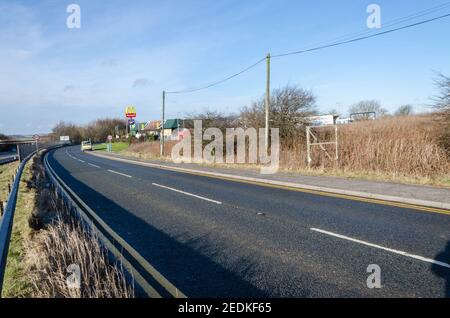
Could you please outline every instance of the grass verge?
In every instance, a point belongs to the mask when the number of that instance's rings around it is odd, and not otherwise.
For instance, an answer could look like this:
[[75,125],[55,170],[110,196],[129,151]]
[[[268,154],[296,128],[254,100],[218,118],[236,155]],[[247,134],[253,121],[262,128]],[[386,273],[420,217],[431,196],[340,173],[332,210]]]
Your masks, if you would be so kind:
[[28,219],[33,211],[33,208],[36,195],[35,189],[27,187],[27,183],[31,178],[32,174],[31,167],[32,165],[31,160],[25,167],[21,178],[15,212],[6,268],[5,272],[2,296],[7,298],[12,297],[26,297],[30,292],[30,285],[26,274],[24,258],[26,252],[24,242],[30,238],[31,230],[28,224]]
[[4,202],[7,200],[8,192],[8,184],[11,183],[11,179],[19,165],[17,161],[12,163],[4,164],[5,165],[0,165],[0,200]]
[[[128,148],[129,146],[129,144],[124,142],[119,142],[115,143],[112,143],[112,151],[115,152],[119,152],[124,150]],[[100,143],[102,144],[97,144],[93,145],[93,150],[96,151],[106,151],[107,149],[107,143]]]
[[[15,213],[2,296],[7,298],[30,297],[38,297],[51,298],[56,297],[79,298],[125,298],[134,297],[134,285],[127,280],[123,269],[120,263],[111,262],[106,251],[100,243],[96,236],[75,219],[71,215],[61,199],[57,198],[54,191],[50,189],[40,158],[36,157],[26,165],[22,176],[17,204]],[[79,288],[71,288],[67,283],[70,268],[76,266],[80,271]]]

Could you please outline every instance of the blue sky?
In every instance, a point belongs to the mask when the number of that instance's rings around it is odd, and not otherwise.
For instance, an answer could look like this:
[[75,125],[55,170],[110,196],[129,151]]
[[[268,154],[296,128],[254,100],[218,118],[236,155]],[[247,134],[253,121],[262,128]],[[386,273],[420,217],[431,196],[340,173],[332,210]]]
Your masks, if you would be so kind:
[[[382,24],[440,4],[446,1],[379,0],[365,1],[358,0],[322,1],[291,0],[141,1],[134,0],[0,1],[0,133],[46,133],[61,119],[83,124],[100,117],[121,117],[127,104],[136,105],[140,121],[160,118],[161,91],[191,88],[223,78],[259,60],[269,52],[275,54],[294,50],[350,33],[366,30],[367,6],[371,3],[380,4]],[[291,83],[313,90],[317,96],[319,109],[324,112],[333,108],[345,113],[349,105],[363,99],[378,99],[390,112],[403,104],[413,104],[417,110],[426,110],[434,91],[433,80],[436,72],[450,73],[450,45],[448,39],[450,18],[415,28],[353,44],[285,58],[272,60],[272,87],[277,88]],[[169,95],[167,101],[167,118],[208,109],[234,113],[264,94],[265,76],[264,63],[250,71],[220,86],[187,95]],[[66,8],[71,2],[81,6],[81,29],[68,29]],[[418,19],[418,20],[450,12],[449,8]]]

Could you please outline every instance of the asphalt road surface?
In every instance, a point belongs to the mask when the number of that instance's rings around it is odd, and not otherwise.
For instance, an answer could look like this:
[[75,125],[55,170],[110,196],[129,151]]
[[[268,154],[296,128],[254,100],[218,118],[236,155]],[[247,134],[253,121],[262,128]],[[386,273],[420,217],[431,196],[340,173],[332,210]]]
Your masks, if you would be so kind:
[[[61,178],[120,235],[172,283],[189,297],[435,297],[450,297],[450,215],[356,201],[236,182],[119,162],[82,153],[78,146],[57,149],[49,154],[49,162]],[[368,288],[367,279],[372,272],[366,270],[373,264],[378,265],[381,271],[381,288]]]
[[17,157],[17,153],[15,152],[0,152],[0,164],[7,163],[13,161]]

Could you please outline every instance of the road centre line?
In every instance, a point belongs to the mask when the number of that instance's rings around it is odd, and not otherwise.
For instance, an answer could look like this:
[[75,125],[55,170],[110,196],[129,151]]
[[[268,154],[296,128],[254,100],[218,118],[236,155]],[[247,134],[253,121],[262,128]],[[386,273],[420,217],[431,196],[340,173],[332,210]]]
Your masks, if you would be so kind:
[[87,164],[89,165],[96,168],[100,168],[101,167],[94,164],[90,163]]
[[194,197],[200,199],[211,202],[217,204],[221,205],[222,203],[222,202],[211,199],[201,196],[197,195],[187,192],[169,187],[155,183],[152,183],[152,185],[169,190],[179,193]]
[[425,262],[431,263],[437,265],[450,269],[450,264],[417,255],[412,254],[402,251],[385,247],[380,245],[375,244],[365,241],[357,239],[327,231],[316,228],[310,228],[310,230],[316,232],[332,236],[338,238],[350,241],[371,247],[379,249],[393,253],[411,258]]
[[112,170],[108,170],[110,169],[106,170],[112,173],[120,175],[128,178],[132,178],[132,176],[122,173]]

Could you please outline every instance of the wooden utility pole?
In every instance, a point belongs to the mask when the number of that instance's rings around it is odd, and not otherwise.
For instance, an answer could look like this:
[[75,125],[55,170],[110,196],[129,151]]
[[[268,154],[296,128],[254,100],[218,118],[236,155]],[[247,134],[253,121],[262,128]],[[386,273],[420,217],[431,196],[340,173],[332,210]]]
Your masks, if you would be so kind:
[[269,139],[269,121],[270,101],[270,61],[271,57],[269,52],[266,58],[266,86],[265,107],[265,148],[266,152],[268,151]]
[[165,92],[163,89],[162,96],[162,117],[161,121],[160,140],[160,155],[161,157],[164,156],[164,130],[165,112]]

